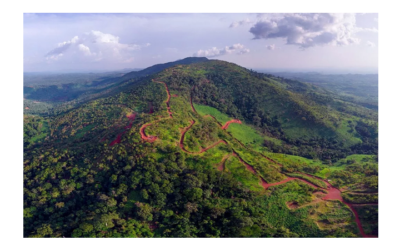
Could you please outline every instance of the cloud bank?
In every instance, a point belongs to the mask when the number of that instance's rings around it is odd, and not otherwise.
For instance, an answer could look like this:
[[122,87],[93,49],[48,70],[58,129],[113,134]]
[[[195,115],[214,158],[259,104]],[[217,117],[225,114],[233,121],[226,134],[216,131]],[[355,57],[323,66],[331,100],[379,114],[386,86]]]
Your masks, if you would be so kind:
[[119,37],[114,35],[92,30],[93,31],[87,32],[80,36],[75,36],[70,40],[59,43],[56,48],[48,52],[45,56],[46,60],[51,61],[59,60],[65,58],[90,61],[95,62],[104,60],[129,63],[133,61],[132,51],[139,50],[144,47],[150,46],[150,42],[143,45],[131,44],[124,44],[119,42]]
[[245,25],[246,24],[250,24],[254,22],[250,21],[251,20],[247,18],[247,19],[242,20],[240,21],[236,21],[232,23],[231,24],[229,27],[230,28],[235,28],[239,26]]
[[360,40],[353,35],[357,32],[366,30],[356,27],[356,19],[355,14],[331,14],[325,13],[323,14],[286,14],[279,16],[265,17],[259,16],[260,20],[248,31],[254,35],[254,39],[262,39],[283,38],[288,45],[296,45],[303,49],[319,45],[331,45],[335,46],[340,45],[358,44]]
[[222,49],[218,49],[215,47],[212,48],[207,50],[200,50],[193,54],[193,56],[198,57],[216,57],[235,53],[239,55],[245,54],[250,52],[250,50],[243,45],[239,43],[238,44],[234,44],[231,46],[224,46],[226,47]]

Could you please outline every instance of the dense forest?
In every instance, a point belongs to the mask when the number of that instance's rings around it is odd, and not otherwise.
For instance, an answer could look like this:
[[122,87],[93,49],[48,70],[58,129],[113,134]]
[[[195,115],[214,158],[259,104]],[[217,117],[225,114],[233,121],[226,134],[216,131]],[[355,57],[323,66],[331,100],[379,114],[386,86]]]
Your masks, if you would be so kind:
[[[174,62],[125,75],[126,79],[98,85],[99,91],[86,93],[87,99],[71,95],[58,106],[53,106],[40,113],[30,113],[25,110],[24,121],[24,237],[365,237],[377,236],[378,208],[378,143],[377,112],[356,103],[346,101],[318,86],[255,72],[223,61],[188,58],[184,63]],[[29,93],[32,102],[40,91]],[[47,99],[52,94],[43,92]]]

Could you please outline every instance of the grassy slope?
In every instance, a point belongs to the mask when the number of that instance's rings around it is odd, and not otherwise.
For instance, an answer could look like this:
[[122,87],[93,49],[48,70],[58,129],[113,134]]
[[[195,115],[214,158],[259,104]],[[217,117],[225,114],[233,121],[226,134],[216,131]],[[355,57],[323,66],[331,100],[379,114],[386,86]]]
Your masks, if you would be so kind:
[[[262,151],[262,145],[264,140],[270,140],[280,145],[283,144],[281,140],[263,135],[255,129],[250,125],[242,121],[242,124],[238,124],[234,123],[230,124],[227,130],[230,133],[237,139],[246,145],[251,147],[258,152]],[[198,113],[204,116],[206,115],[210,115],[214,117],[222,124],[224,124],[228,121],[234,119],[212,107],[204,105],[194,103],[193,105]]]
[[[239,124],[233,123],[229,125],[227,130],[231,135],[247,146],[256,151],[260,152],[284,165],[293,165],[317,167],[323,168],[314,175],[326,179],[334,171],[339,171],[345,168],[347,160],[354,160],[359,163],[363,161],[365,162],[364,158],[367,159],[371,159],[375,156],[369,155],[351,155],[337,162],[331,166],[325,164],[319,160],[315,159],[308,159],[303,157],[291,155],[267,152],[269,151],[262,145],[265,140],[270,140],[278,144],[282,144],[282,142],[278,139],[263,135],[251,126],[245,123]],[[197,104],[193,104],[197,112],[202,115],[213,115],[219,122],[223,124],[227,121],[231,120],[232,118],[216,109],[205,105]],[[348,122],[342,121],[343,125]]]

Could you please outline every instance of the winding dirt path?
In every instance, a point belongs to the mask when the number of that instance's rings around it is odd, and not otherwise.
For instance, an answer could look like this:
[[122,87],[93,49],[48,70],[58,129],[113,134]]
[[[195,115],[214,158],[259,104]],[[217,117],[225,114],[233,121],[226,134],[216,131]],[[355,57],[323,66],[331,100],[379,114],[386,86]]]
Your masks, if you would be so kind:
[[[338,189],[334,187],[327,181],[321,178],[307,174],[304,175],[318,179],[319,179],[325,182],[327,186],[327,188],[322,188],[315,185],[303,179],[295,177],[290,177],[280,182],[272,183],[266,183],[261,177],[262,184],[265,189],[269,188],[271,186],[279,185],[295,179],[299,180],[315,188],[323,189],[328,192],[323,198],[322,196],[322,200],[338,200],[350,208],[354,215],[356,223],[362,237],[370,238],[374,238],[378,236],[372,235],[367,235],[364,231],[358,214],[354,207],[354,206],[367,205],[369,204],[351,204],[347,202],[344,201],[341,195],[342,192]],[[378,205],[377,203],[373,203],[371,204]]]
[[[275,186],[283,184],[293,180],[298,180],[316,189],[324,189],[328,193],[320,199],[317,199],[320,201],[325,200],[338,200],[350,208],[354,215],[356,223],[362,237],[369,238],[375,238],[378,236],[372,235],[368,235],[364,232],[359,216],[357,212],[354,208],[354,206],[368,205],[370,204],[351,204],[344,201],[341,195],[341,191],[333,186],[327,181],[321,178],[307,174],[304,174],[310,177],[319,179],[325,182],[328,188],[323,188],[319,187],[312,183],[304,179],[296,177],[289,177],[279,182],[271,183],[267,183],[260,175],[259,177],[263,188],[267,189],[272,186]],[[247,163],[235,152],[231,155],[238,157],[239,161],[243,163],[250,172],[256,174],[254,167]],[[225,166],[224,165],[226,160],[224,156],[221,165],[218,169],[222,170],[221,166]],[[314,203],[312,202],[308,204],[303,205],[305,206],[309,205]],[[373,203],[369,205],[377,205],[377,203]]]
[[[319,179],[323,181],[327,186],[327,188],[323,188],[319,187],[312,183],[311,183],[304,179],[296,177],[289,177],[286,179],[279,182],[273,183],[268,183],[260,176],[261,181],[261,185],[266,189],[272,186],[280,185],[296,179],[316,189],[323,189],[328,192],[321,200],[338,200],[349,207],[355,216],[355,220],[359,230],[362,237],[377,237],[372,235],[366,235],[362,227],[357,211],[354,209],[353,204],[350,204],[344,201],[341,195],[341,191],[333,186],[327,181],[321,178],[320,178],[307,174],[306,175],[310,177]],[[184,151],[188,153],[195,154],[195,152],[190,152],[185,149],[183,144],[184,138],[185,133],[192,127],[195,121],[191,121],[191,125],[185,128],[182,132],[180,142],[180,146]],[[238,157],[239,161],[245,165],[248,170],[254,174],[256,174],[254,167],[247,163],[234,151],[232,154],[233,156]],[[231,120],[227,122],[222,126],[214,116],[208,115],[218,122],[223,130],[228,128],[229,124],[234,123],[242,124],[241,120],[235,119]],[[226,144],[228,143],[225,141],[221,140],[206,148],[196,153],[201,153],[217,145],[222,142]],[[222,160],[218,170],[223,170],[226,160],[230,155],[226,155]],[[283,165],[278,163],[272,159],[262,154],[259,154],[264,158],[282,167]],[[190,95],[190,101],[193,112],[197,113],[193,105],[192,99],[192,95]],[[240,141],[238,141],[241,145],[245,147]],[[192,89],[193,90],[195,86],[193,86]]]
[[[272,186],[280,185],[296,179],[316,189],[322,189],[328,192],[321,200],[338,200],[349,207],[353,213],[355,217],[355,221],[362,237],[377,237],[373,235],[366,235],[363,229],[357,212],[354,208],[354,204],[350,204],[344,201],[341,195],[341,191],[333,186],[327,181],[321,178],[314,176],[306,174],[308,176],[322,180],[327,186],[327,188],[322,188],[317,186],[312,183],[308,182],[307,180],[296,177],[289,177],[286,179],[279,182],[272,183],[268,183],[260,176],[261,181],[261,185],[266,189]],[[189,154],[201,154],[214,147],[221,143],[227,144],[226,140],[220,140],[205,148],[200,150],[199,152],[191,152],[185,149],[184,144],[184,138],[187,131],[194,125],[195,121],[192,120],[189,126],[185,128],[181,131],[181,137],[179,143],[180,148],[185,152]],[[152,124],[150,123],[143,125],[140,129],[141,138],[150,142],[154,142],[157,138],[156,136],[147,136],[144,129]],[[166,83],[161,81],[151,80],[155,82],[164,84],[168,97],[166,102],[169,118],[173,118],[169,103],[171,97],[170,92]],[[232,156],[234,156],[238,158],[240,162],[244,164],[248,170],[254,174],[256,174],[254,167],[247,163],[233,150]],[[221,127],[221,129],[227,129],[230,123],[235,123],[241,124],[241,121],[236,119],[227,122],[222,126],[216,119],[216,118],[210,115],[210,117],[214,118],[218,123]],[[218,169],[223,171],[226,160],[229,158],[230,154],[224,156]],[[264,158],[282,167],[282,164],[280,164],[268,157],[261,154],[260,155]],[[193,112],[197,113],[193,105],[192,99],[192,95],[190,95],[190,101],[191,107]],[[246,148],[241,142],[237,140],[240,144]],[[363,205],[361,204],[357,204],[356,206]],[[195,86],[193,86],[191,90],[193,90]]]
[[229,154],[225,155],[222,159],[220,165],[216,168],[220,171],[224,171],[225,165],[226,160],[231,156],[232,156],[232,154]]
[[146,135],[145,131],[146,127],[150,126],[151,125],[153,124],[149,123],[148,124],[144,124],[140,129],[140,134],[142,139],[150,142],[154,142],[157,138],[156,136]]
[[211,145],[205,148],[204,148],[197,152],[191,152],[186,149],[185,150],[184,143],[184,138],[186,133],[195,123],[195,121],[193,120],[189,123],[191,123],[189,126],[184,128],[181,132],[181,136],[179,144],[180,148],[185,152],[191,154],[200,154],[205,152],[216,146],[221,143],[225,144],[226,146],[227,142],[224,140],[219,140],[214,143]]
[[170,118],[174,118],[172,117],[172,113],[170,109],[170,104],[169,104],[171,97],[171,95],[167,85],[165,82],[159,81],[152,79],[153,83],[154,82],[160,83],[165,85],[163,86],[165,86],[168,97],[168,98],[165,102],[167,106],[167,111],[169,115]]
[[[140,134],[142,139],[149,142],[154,142],[158,137],[150,135],[146,135],[145,131],[146,127],[147,127],[153,124],[154,123],[146,123],[148,124],[143,124],[140,128]],[[170,109],[170,104],[169,104],[171,97],[170,92],[166,83],[161,81],[159,81],[152,79],[153,82],[160,83],[164,85],[165,86],[168,98],[167,99],[165,102],[167,107],[167,112],[169,116],[168,118],[173,118],[172,113]],[[152,104],[151,103],[150,114],[154,112]],[[154,122],[158,122],[162,120],[163,119],[160,119],[156,121]]]
[[238,158],[241,163],[245,165],[248,170],[254,174],[256,174],[256,172],[254,168],[254,167],[247,163],[233,150],[233,151],[232,155]]
[[241,124],[243,123],[239,120],[237,119],[233,119],[225,123],[222,127],[223,130],[227,129],[230,124],[233,123]]

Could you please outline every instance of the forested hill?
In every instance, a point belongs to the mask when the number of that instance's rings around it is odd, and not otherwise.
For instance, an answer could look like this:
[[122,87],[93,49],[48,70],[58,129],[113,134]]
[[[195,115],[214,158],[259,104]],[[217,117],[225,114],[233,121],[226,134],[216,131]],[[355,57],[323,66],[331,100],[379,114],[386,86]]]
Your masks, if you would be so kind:
[[[204,57],[190,57],[179,60],[163,64],[159,64],[137,71],[133,71],[123,75],[115,73],[83,74],[69,74],[59,75],[49,74],[51,75],[41,74],[35,77],[35,74],[28,74],[24,79],[24,106],[26,114],[32,114],[51,115],[58,114],[76,107],[88,101],[113,95],[130,88],[135,82],[152,74],[157,73],[169,67],[180,64],[189,64],[199,62],[207,61],[208,59]],[[31,85],[32,82],[39,82],[40,84]]]
[[143,77],[149,76],[150,75],[155,74],[163,70],[176,65],[186,65],[199,62],[204,62],[209,60],[205,57],[188,57],[183,59],[182,59],[172,62],[170,62],[162,64],[157,64],[138,71],[134,71],[127,73],[121,77],[111,78],[106,79],[100,82],[99,84],[104,84],[112,82],[117,82],[122,83],[126,81],[132,81],[133,79],[137,79]]
[[[193,102],[213,107],[230,116],[247,122],[255,126],[263,133],[282,140],[288,144],[302,146],[297,152],[289,152],[292,150],[296,151],[293,147],[289,150],[282,149],[288,153],[302,155],[310,158],[335,159],[341,158],[353,151],[359,153],[377,153],[377,112],[349,102],[342,101],[328,91],[313,85],[296,81],[258,73],[228,62],[214,60],[185,66],[178,66],[158,74],[170,82],[173,88],[177,85],[177,90],[190,88],[192,92]],[[316,147],[323,151],[318,157],[315,151]],[[357,150],[361,146],[364,150]],[[309,152],[305,152],[307,148]]]
[[377,235],[378,170],[377,165],[377,122],[376,113],[354,104],[339,99],[318,87],[254,72],[234,64],[216,60],[211,60],[186,65],[178,64],[142,78],[125,81],[121,89],[116,88],[105,97],[99,97],[52,117],[24,116],[24,237],[330,237],[360,237]]
[[124,80],[129,80],[133,78],[136,78],[145,76],[160,72],[161,71],[167,68],[177,65],[186,65],[199,62],[204,62],[209,60],[205,57],[188,57],[183,59],[172,62],[170,62],[162,64],[157,64],[142,70],[138,71],[133,71],[122,76],[123,81]]

